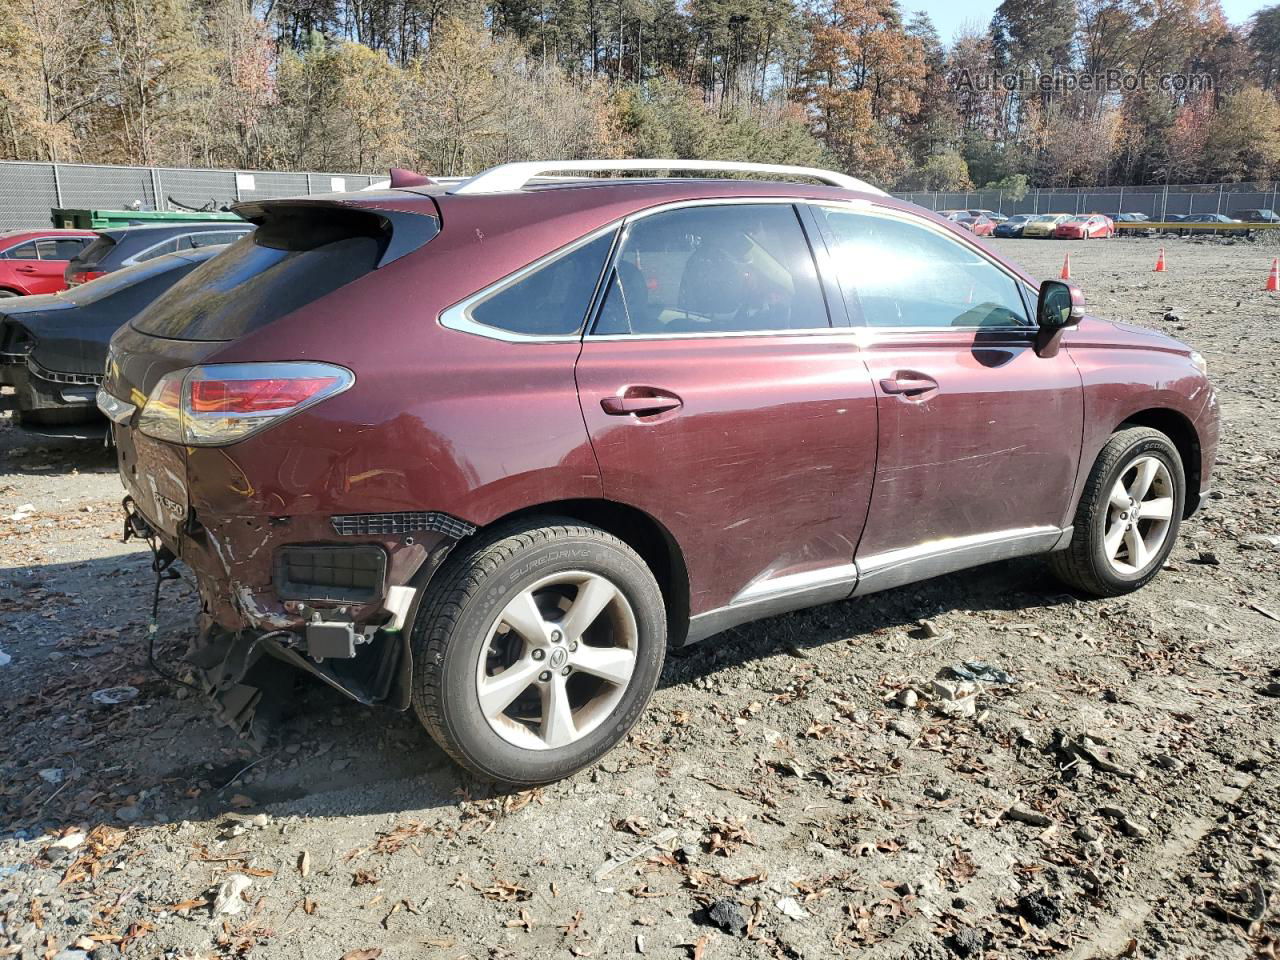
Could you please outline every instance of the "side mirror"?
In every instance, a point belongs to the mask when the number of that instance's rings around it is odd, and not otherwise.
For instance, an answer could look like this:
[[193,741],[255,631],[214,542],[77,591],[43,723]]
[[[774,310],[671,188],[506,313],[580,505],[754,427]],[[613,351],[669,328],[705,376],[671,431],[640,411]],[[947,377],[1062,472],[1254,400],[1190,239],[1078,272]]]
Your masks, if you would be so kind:
[[1040,287],[1037,306],[1037,320],[1042,330],[1056,331],[1076,324],[1083,318],[1085,302],[1082,292],[1075,286],[1056,280],[1045,280]]

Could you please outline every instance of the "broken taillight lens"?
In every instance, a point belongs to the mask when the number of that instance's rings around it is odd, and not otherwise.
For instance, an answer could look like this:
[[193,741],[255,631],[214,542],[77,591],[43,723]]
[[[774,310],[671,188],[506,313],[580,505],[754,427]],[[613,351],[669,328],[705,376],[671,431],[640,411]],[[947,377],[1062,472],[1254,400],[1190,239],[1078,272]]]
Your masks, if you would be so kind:
[[345,368],[330,364],[307,362],[209,364],[171,372],[156,383],[138,418],[139,431],[160,440],[195,446],[216,446],[234,443],[312,405],[346,390],[354,383],[354,375]]

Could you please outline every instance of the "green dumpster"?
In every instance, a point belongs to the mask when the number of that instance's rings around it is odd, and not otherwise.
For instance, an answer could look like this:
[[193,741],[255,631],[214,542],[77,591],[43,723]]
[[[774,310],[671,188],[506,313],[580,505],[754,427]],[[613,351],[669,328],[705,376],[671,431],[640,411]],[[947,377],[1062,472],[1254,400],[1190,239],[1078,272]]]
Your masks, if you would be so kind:
[[128,210],[99,210],[64,208],[52,208],[51,219],[54,228],[101,229],[138,225],[185,222],[240,221],[240,217],[235,213],[215,211],[207,212]]

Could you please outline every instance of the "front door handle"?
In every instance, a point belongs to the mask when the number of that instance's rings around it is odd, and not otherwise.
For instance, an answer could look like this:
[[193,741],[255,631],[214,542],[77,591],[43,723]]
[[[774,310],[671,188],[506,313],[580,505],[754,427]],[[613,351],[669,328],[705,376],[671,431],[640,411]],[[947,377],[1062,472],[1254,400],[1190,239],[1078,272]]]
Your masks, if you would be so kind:
[[881,389],[884,393],[910,396],[922,394],[938,389],[938,383],[931,378],[921,374],[912,372],[897,374],[893,377],[881,379],[880,384]]
[[676,395],[644,388],[634,388],[619,396],[608,396],[601,399],[600,404],[606,414],[616,416],[635,415],[639,416],[656,414],[679,408],[683,401]]

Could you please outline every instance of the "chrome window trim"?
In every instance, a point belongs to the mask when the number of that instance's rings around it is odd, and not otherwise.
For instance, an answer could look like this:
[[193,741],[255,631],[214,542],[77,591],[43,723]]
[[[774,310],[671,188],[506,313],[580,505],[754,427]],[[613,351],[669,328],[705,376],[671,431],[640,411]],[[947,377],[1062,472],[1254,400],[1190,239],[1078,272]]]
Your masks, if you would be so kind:
[[[29,243],[33,244],[33,250],[35,249],[34,245],[37,239],[45,239],[43,238],[36,238],[32,239],[24,240],[7,247],[0,251],[0,258],[4,258],[5,254],[9,253],[9,251],[16,249]],[[36,251],[37,255],[36,259],[38,260],[38,251]],[[19,258],[25,260],[31,258]]]
[[[73,239],[87,241],[91,241],[95,238],[89,237],[82,237],[78,235],[74,237],[58,236],[38,236],[30,238],[14,243],[9,246],[0,249],[0,258],[4,258],[9,251],[25,245],[28,243],[37,244],[45,240],[56,241]],[[39,252],[37,248],[37,260],[43,259],[38,256]],[[66,262],[52,260],[49,262]],[[82,246],[87,246],[87,243],[83,243]]]
[[[870,201],[823,200],[809,202],[813,207],[837,209],[841,212],[854,212],[906,222],[930,231],[943,238],[962,245],[1012,281],[1016,290],[1026,285],[1025,279],[1010,270],[975,243],[968,237],[959,237],[934,222],[910,212],[887,207]],[[1027,331],[1033,332],[1039,329],[1034,317],[1027,314],[1028,324],[1001,327],[974,325],[937,327],[929,326],[874,327],[864,323],[854,325],[856,329],[892,331],[911,331],[934,332],[949,330],[963,332]]]
[[[568,343],[586,340],[601,342],[808,336],[871,330],[899,335],[906,333],[933,334],[941,330],[961,332],[1001,332],[1034,333],[1039,327],[1029,318],[1027,325],[1004,326],[906,327],[873,327],[835,323],[829,312],[827,327],[772,330],[626,334],[595,334],[588,329],[595,321],[603,286],[611,274],[619,250],[631,225],[650,216],[689,207],[752,204],[780,204],[852,211],[890,217],[924,227],[953,242],[958,241],[1020,286],[1027,283],[966,238],[958,238],[936,224],[908,212],[887,208],[867,198],[834,199],[778,196],[755,197],[707,197],[670,201],[631,213],[547,254],[442,311],[438,322],[447,329],[509,343]],[[568,254],[611,230],[619,232],[607,259],[588,312],[590,323],[573,334],[553,335],[522,334],[483,324],[471,318],[469,312],[472,307],[560,257]],[[814,255],[815,270],[821,269]],[[805,234],[811,246],[814,239]]]
[[472,318],[471,309],[541,269],[612,232],[617,232],[623,220],[616,220],[548,253],[525,266],[485,287],[441,312],[438,323],[447,329],[509,343],[568,343],[581,342],[584,324],[592,314],[603,277],[608,276],[612,264],[613,248],[609,251],[592,295],[584,306],[584,316],[575,332],[567,334],[524,334],[481,323]]

